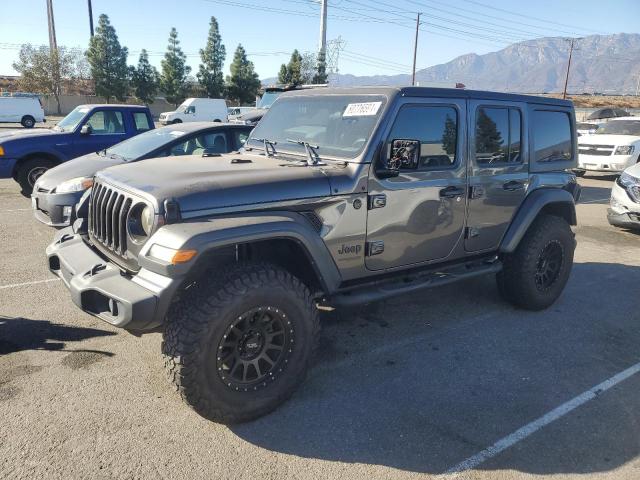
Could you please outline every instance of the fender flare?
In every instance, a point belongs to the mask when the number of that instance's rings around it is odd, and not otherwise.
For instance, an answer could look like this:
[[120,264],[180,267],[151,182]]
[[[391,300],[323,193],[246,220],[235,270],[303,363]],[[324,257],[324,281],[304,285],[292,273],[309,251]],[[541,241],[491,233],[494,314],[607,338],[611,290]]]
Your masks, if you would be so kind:
[[[341,275],[328,249],[318,233],[301,214],[293,212],[265,212],[194,220],[164,226],[148,240],[139,255],[139,266],[171,277],[187,275],[203,256],[216,249],[239,244],[244,244],[273,239],[282,239],[293,240],[303,248],[325,292],[329,293],[335,291],[341,282]],[[196,250],[198,254],[189,263],[174,265],[161,265],[147,255],[153,244],[175,249]]]
[[546,207],[551,206],[567,209],[569,213],[566,219],[571,226],[577,224],[574,196],[569,191],[558,188],[539,188],[530,193],[525,199],[511,222],[509,227],[502,240],[500,247],[500,252],[505,253],[510,253],[514,252],[528,229],[535,220],[541,211]]

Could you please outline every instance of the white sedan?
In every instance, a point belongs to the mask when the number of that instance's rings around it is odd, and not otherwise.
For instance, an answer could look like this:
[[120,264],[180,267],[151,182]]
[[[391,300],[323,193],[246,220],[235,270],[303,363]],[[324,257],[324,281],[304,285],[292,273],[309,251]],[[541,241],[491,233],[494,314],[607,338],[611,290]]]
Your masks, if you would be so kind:
[[626,169],[616,181],[612,189],[611,195],[610,206],[608,210],[608,220],[611,225],[628,228],[640,229],[640,162]]
[[640,155],[640,117],[619,117],[601,125],[593,134],[579,137],[578,142],[579,159],[576,174],[582,176],[586,171],[620,173],[628,167],[637,163]]

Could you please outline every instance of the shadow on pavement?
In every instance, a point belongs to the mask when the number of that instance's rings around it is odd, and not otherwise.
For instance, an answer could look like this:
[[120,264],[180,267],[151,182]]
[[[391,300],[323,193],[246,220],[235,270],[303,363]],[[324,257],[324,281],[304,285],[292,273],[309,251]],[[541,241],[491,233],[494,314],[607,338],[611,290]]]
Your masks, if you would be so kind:
[[608,204],[610,199],[612,186],[611,185],[604,187],[582,186],[581,191],[580,199],[578,203],[581,204],[587,203],[588,204]]
[[[517,310],[499,303],[490,278],[480,285],[466,282],[368,307],[384,312],[393,311],[388,327],[375,330],[375,335],[367,339],[369,349],[335,360],[325,354],[293,399],[268,416],[251,423],[230,427],[237,436],[264,449],[303,457],[342,462],[381,465],[406,471],[439,474],[608,378],[640,361],[640,315],[637,305],[637,287],[640,283],[640,268],[618,264],[586,263],[576,264],[564,294],[555,305],[540,313]],[[640,379],[633,377],[481,466],[479,470],[517,470],[541,474],[610,471],[636,458],[640,452],[640,400],[636,394]],[[326,326],[340,337],[357,330],[362,317],[357,312],[342,316],[343,323]],[[407,308],[418,308],[421,323],[412,323]],[[460,292],[477,289],[475,303]],[[446,317],[438,330],[428,326],[439,321],[435,316]],[[602,308],[605,289],[608,304],[617,308]],[[488,304],[492,315],[478,314]],[[544,440],[555,431],[554,443]]]
[[76,349],[70,350],[65,350],[66,342],[79,341],[94,337],[109,336],[116,334],[111,332],[92,328],[76,327],[53,323],[45,320],[36,320],[21,318],[11,318],[0,315],[0,355],[13,353],[25,350],[41,350],[87,352],[99,354],[112,357],[114,353],[94,350],[81,350]]

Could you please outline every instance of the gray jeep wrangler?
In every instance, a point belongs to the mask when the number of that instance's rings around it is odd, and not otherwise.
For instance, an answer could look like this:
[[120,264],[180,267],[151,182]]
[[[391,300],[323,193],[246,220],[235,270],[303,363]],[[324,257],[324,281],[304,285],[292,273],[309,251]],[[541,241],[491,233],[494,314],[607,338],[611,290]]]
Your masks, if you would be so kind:
[[50,270],[63,279],[75,303],[86,312],[132,332],[163,331],[162,352],[168,376],[186,402],[207,419],[228,423],[245,421],[268,413],[288,398],[301,383],[310,364],[319,330],[318,303],[349,307],[483,274],[495,274],[500,293],[517,307],[539,311],[549,306],[560,296],[572,269],[575,241],[570,225],[576,225],[575,203],[580,191],[571,169],[576,166],[575,118],[572,103],[562,100],[485,92],[411,87],[306,90],[283,93],[253,131],[242,152],[184,157],[179,160],[156,159],[110,168],[96,174],[94,186],[79,204],[79,218],[72,227],[60,231],[47,251]]

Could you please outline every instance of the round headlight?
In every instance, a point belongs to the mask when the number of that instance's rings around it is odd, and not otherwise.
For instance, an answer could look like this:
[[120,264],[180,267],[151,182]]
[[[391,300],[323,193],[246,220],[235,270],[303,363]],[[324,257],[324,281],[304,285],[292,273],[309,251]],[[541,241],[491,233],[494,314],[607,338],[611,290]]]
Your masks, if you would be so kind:
[[147,236],[150,234],[153,226],[154,214],[153,210],[150,206],[146,206],[142,211],[141,216],[141,226]]
[[144,242],[148,238],[152,231],[154,222],[154,211],[152,207],[143,203],[138,203],[130,210],[127,223],[129,235],[135,242]]

